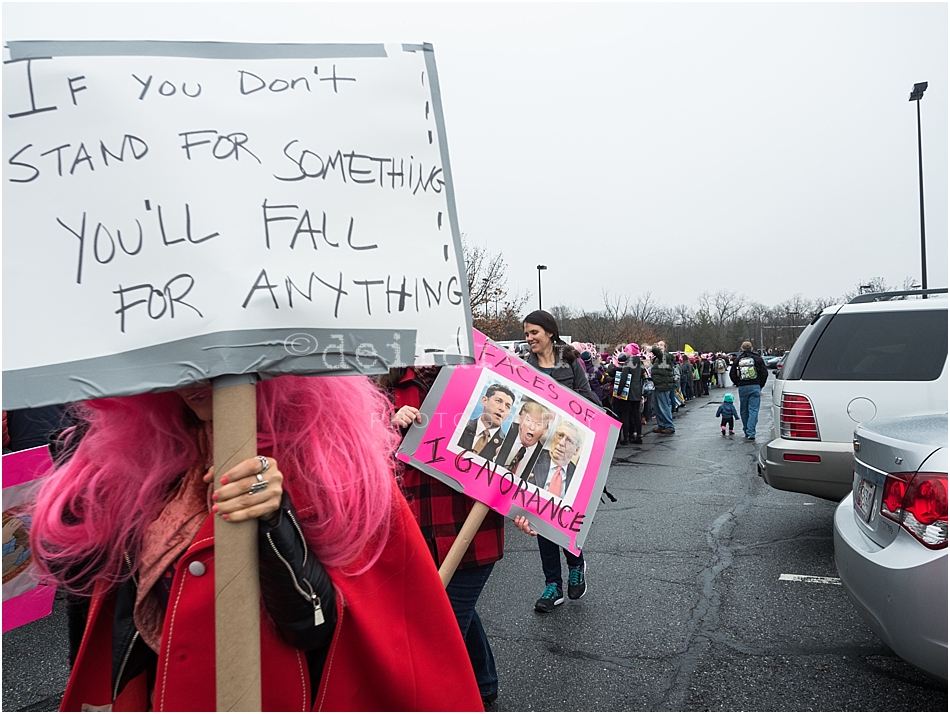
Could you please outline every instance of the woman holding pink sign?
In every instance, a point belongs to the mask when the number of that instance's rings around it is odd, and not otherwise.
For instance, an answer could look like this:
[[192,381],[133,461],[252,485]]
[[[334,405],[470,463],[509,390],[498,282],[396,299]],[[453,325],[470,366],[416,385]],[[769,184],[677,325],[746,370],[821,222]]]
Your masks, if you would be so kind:
[[[489,511],[446,587],[446,591],[467,649],[483,704],[487,707],[498,699],[498,676],[492,650],[476,608],[478,599],[496,563],[504,555],[504,518],[495,511]],[[472,499],[413,467],[407,465],[397,472],[397,477],[436,566],[440,567],[459,534],[474,503]],[[391,368],[389,374],[377,379],[381,387],[387,391],[393,402],[392,424],[405,432],[413,422],[423,423],[420,408],[441,367]]]
[[[600,406],[600,402],[590,388],[587,376],[576,351],[561,339],[557,322],[551,314],[537,309],[523,319],[524,335],[531,351],[526,357],[526,362],[591,402]],[[541,596],[535,603],[535,611],[548,614],[564,601],[562,571],[558,546],[540,535],[538,541],[545,586]],[[562,549],[568,566],[568,597],[573,600],[579,599],[587,593],[586,564],[582,553],[576,556],[566,549]],[[563,484],[567,476],[564,470],[559,471],[553,463],[551,476],[544,480],[549,483]],[[524,530],[527,520],[522,516],[517,516],[514,523]],[[568,447],[572,446],[570,433],[565,433],[560,438]]]

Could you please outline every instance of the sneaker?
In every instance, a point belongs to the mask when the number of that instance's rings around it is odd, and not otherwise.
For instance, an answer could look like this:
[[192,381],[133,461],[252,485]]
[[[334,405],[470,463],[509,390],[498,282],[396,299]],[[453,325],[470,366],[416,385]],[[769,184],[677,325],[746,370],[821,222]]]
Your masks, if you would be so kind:
[[726,435],[726,431],[725,428],[722,428],[721,432],[722,434],[722,436],[724,436]]
[[639,436],[638,436],[633,439],[632,443],[637,445],[641,445],[643,442],[641,437]]
[[569,568],[568,589],[568,597],[573,600],[579,599],[586,594],[587,588],[585,575],[586,571],[586,560],[581,567]]
[[494,693],[486,695],[484,694],[481,695],[483,706],[486,707],[491,706],[498,698],[498,693],[496,690]]
[[666,428],[661,428],[663,429],[659,429],[659,433],[665,435],[670,435],[675,434],[675,430]]
[[755,435],[746,435],[746,440],[753,441],[755,440]]
[[728,436],[732,436],[734,435],[734,431],[733,430],[729,430],[728,434],[730,435]]
[[552,612],[556,606],[561,605],[564,601],[563,591],[555,584],[549,582],[546,586],[541,596],[534,605],[537,612],[548,613]]

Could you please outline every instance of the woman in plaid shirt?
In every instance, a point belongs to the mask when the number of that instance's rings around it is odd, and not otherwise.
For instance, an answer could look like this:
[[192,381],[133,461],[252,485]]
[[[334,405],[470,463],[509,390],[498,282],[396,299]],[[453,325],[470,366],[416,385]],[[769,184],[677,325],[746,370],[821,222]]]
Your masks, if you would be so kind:
[[[489,511],[467,550],[446,589],[466,646],[484,704],[489,705],[498,698],[498,680],[493,654],[476,609],[477,600],[496,562],[502,558],[504,549],[504,518],[495,511]],[[472,499],[454,490],[440,481],[400,462],[397,467],[397,479],[433,557],[436,567],[440,567],[474,504]],[[439,372],[439,367],[392,368],[389,374],[379,379],[380,385],[388,391],[394,404],[392,423],[406,433],[413,420],[421,421],[419,408]]]

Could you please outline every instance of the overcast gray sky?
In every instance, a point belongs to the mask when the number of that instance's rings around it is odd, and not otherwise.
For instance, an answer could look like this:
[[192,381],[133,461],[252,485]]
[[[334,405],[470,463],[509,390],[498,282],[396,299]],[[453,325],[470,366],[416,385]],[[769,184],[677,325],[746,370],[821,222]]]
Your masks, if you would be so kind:
[[415,3],[104,3],[3,3],[3,39],[166,39],[262,42],[431,42],[435,47],[461,231],[472,241],[505,253],[512,290],[530,291],[536,302],[537,263],[545,263],[543,302],[598,310],[603,290],[633,296],[648,290],[662,304],[693,303],[700,292],[729,288],[769,305],[801,293],[808,297],[841,295],[861,280],[879,275],[894,285],[921,273],[916,108],[907,98],[915,82],[930,82],[921,106],[929,286],[946,288],[948,268],[948,12],[946,3],[734,3]]

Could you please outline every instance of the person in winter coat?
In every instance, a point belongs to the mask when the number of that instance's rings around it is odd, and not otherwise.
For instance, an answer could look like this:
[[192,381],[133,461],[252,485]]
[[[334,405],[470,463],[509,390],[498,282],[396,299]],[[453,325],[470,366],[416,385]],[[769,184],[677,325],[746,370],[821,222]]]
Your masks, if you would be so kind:
[[704,354],[700,358],[699,368],[701,380],[701,386],[703,390],[703,396],[710,396],[710,384],[712,377],[713,370],[711,362],[708,355]]
[[639,355],[639,348],[633,344],[629,349],[634,350],[631,355],[625,352],[618,355],[618,365],[612,365],[608,372],[609,382],[612,386],[613,403],[622,425],[619,445],[624,446],[630,443],[642,445],[640,410],[640,405],[643,394],[642,387],[645,374]]
[[693,399],[692,376],[692,368],[686,355],[682,355],[673,359],[678,360],[680,379],[680,390],[684,397],[687,401]]
[[714,362],[714,365],[716,376],[717,387],[722,388],[726,388],[726,374],[728,370],[728,366],[723,354],[718,353]]
[[699,358],[696,356],[690,357],[690,364],[693,383],[693,388],[694,396],[697,397],[703,396],[702,383],[701,379]]
[[[523,319],[524,335],[531,351],[526,358],[526,362],[598,406],[600,402],[590,389],[587,377],[576,351],[561,339],[557,322],[551,314],[537,309]],[[562,573],[558,546],[540,535],[538,542],[545,584],[541,597],[535,602],[535,610],[544,613],[551,612],[564,601]],[[572,601],[583,597],[587,590],[586,577],[586,564],[582,553],[576,556],[566,549],[561,549],[564,554],[568,567],[568,596]],[[528,521],[522,516],[517,516],[514,523],[524,531]]]
[[724,437],[728,425],[728,432],[731,437],[734,433],[734,422],[739,416],[733,404],[734,400],[732,394],[726,394],[722,403],[717,410],[716,417],[721,417],[721,432]]
[[590,352],[585,350],[580,355],[581,361],[587,375],[590,389],[594,394],[603,406],[604,401],[604,387],[603,382],[604,370],[594,364],[595,360],[595,356]]
[[750,341],[744,341],[741,346],[742,352],[735,358],[730,374],[730,378],[738,387],[740,406],[739,411],[746,440],[755,441],[757,421],[761,396],[761,389],[767,382],[768,372],[763,359],[752,351],[753,346]]
[[672,418],[672,396],[676,385],[674,380],[672,356],[663,350],[659,343],[652,348],[653,359],[650,374],[655,387],[655,400],[657,427],[652,431],[665,435],[671,435],[675,433],[675,428]]
[[30,539],[34,554],[47,575],[69,591],[92,596],[85,633],[60,708],[67,711],[210,711],[216,709],[214,545],[215,521],[257,523],[260,578],[261,703],[263,711],[479,709],[483,704],[452,609],[422,537],[393,478],[391,456],[398,437],[387,421],[368,416],[391,411],[383,395],[366,377],[280,377],[257,384],[258,456],[240,462],[221,475],[219,488],[212,490],[213,434],[212,389],[204,386],[84,403],[78,414],[89,427],[67,460],[58,462],[38,494]]

